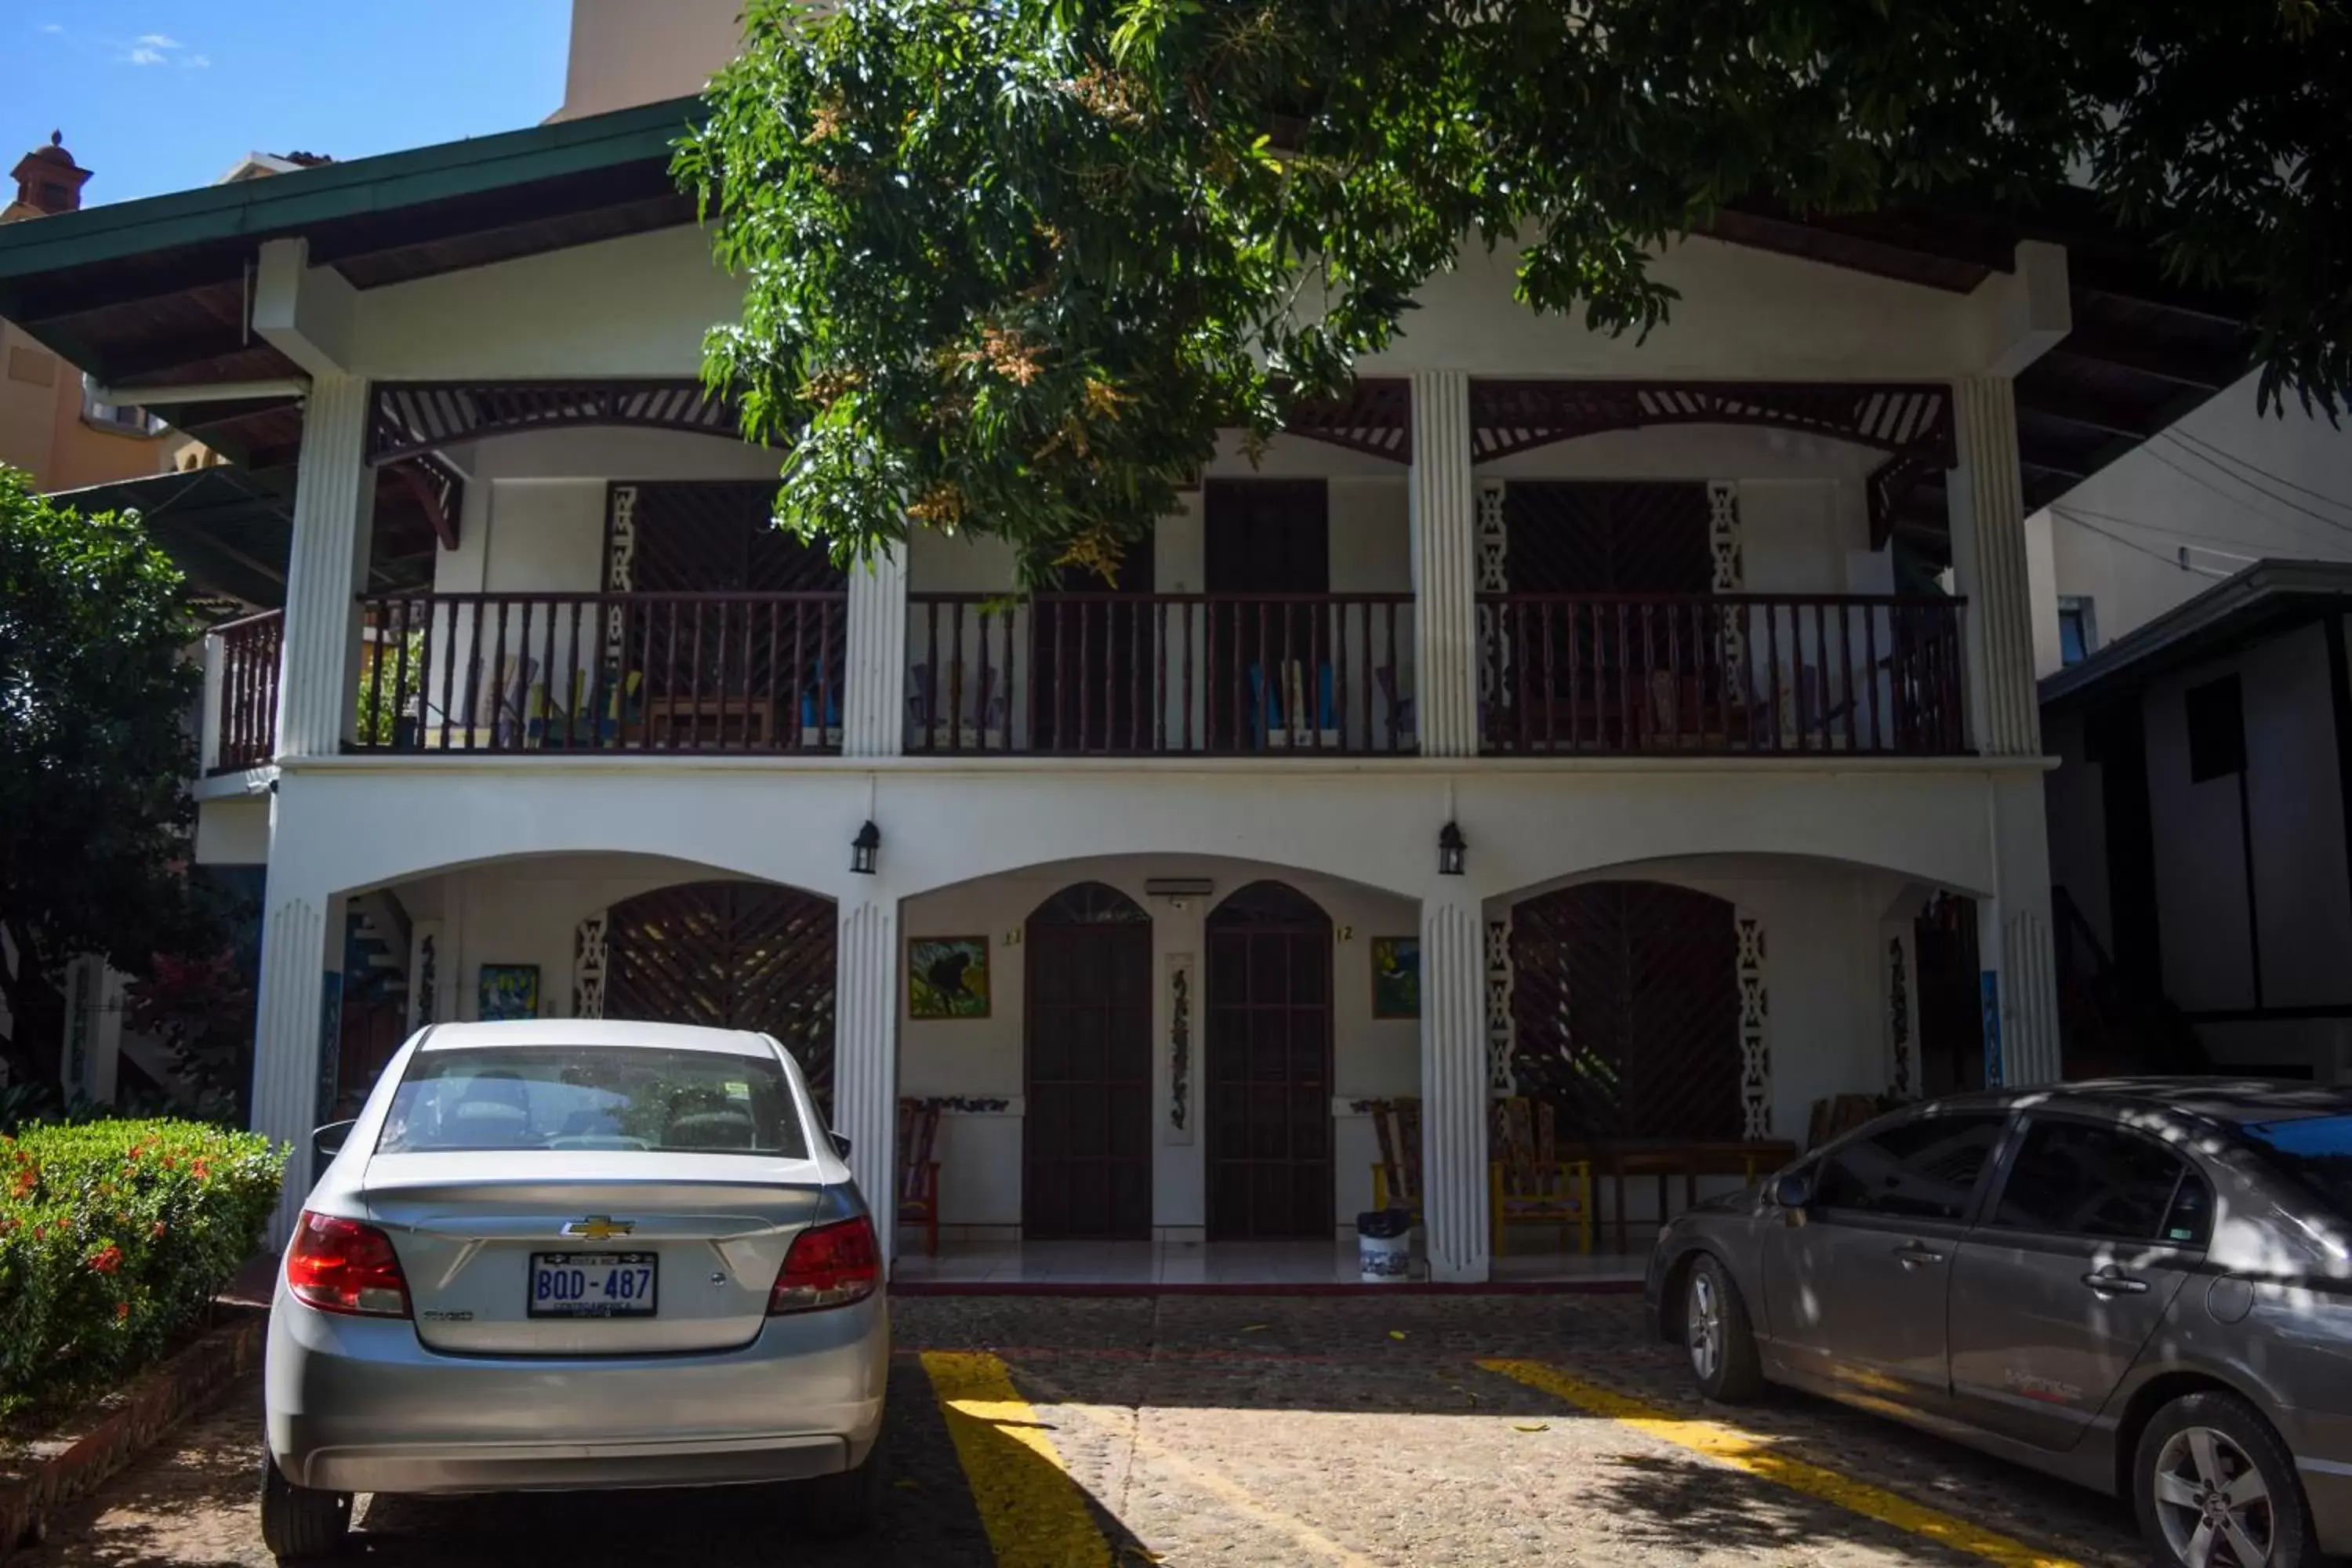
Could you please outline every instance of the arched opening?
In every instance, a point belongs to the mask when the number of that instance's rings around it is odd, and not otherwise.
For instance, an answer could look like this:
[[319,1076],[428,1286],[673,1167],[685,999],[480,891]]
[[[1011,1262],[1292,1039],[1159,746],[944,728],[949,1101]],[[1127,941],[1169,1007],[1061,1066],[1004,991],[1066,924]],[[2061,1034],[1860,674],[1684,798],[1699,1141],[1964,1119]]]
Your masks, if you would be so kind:
[[1552,1105],[1564,1138],[1589,1144],[1657,1139],[1735,1141],[1745,1135],[1736,910],[1729,901],[1685,888],[1654,881],[1601,881],[1568,887],[1517,903],[1511,918],[1513,1077],[1520,1093]]
[[798,1060],[821,1104],[829,1107],[834,1041],[836,928],[832,900],[789,887],[752,881],[718,880],[670,885],[615,902],[604,913],[602,1016],[763,1031],[787,1047]]
[[1209,1240],[1327,1237],[1332,1234],[1332,927],[1328,915],[1308,897],[1278,881],[1258,881],[1236,891],[1208,916],[1205,1045],[1206,1231]]
[[1152,946],[1150,917],[1126,894],[1097,881],[1066,887],[1032,912],[1026,927],[1022,1209],[1024,1238],[1148,1239],[1151,1232]]

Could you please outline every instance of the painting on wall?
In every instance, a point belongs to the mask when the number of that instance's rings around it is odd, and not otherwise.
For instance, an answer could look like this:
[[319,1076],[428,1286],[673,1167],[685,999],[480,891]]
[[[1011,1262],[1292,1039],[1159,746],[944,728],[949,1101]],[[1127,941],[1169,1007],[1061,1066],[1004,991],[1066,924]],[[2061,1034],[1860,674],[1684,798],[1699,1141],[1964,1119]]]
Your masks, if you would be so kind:
[[540,1015],[540,966],[533,964],[483,964],[479,971],[478,1017],[484,1021],[537,1018]]
[[1417,937],[1381,937],[1372,939],[1370,945],[1372,974],[1372,1013],[1375,1019],[1415,1019],[1421,1015],[1421,978],[1420,944]]
[[908,1014],[913,1020],[984,1019],[990,1016],[989,943],[985,937],[911,938],[908,946]]

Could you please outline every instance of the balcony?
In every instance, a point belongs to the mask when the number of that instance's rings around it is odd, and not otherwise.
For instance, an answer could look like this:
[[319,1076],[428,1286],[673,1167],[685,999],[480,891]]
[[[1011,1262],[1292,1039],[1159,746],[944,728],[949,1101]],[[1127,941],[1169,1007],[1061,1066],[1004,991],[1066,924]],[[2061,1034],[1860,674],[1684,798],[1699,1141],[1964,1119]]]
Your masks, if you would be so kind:
[[909,593],[906,750],[913,755],[1197,756],[1305,753],[1340,756],[1398,755],[1415,752],[1412,596],[1409,594],[1045,594],[1019,601],[997,595]]
[[362,600],[364,643],[355,750],[373,753],[678,752],[765,755],[838,752],[841,746],[847,594],[835,591],[768,593],[502,593],[377,595]]
[[268,763],[275,757],[278,697],[284,622],[283,611],[270,611],[220,625],[206,634],[205,654],[207,690],[204,770],[208,777],[233,773]]
[[1627,595],[1493,594],[1479,595],[1481,750],[1489,754],[1956,755],[1969,751],[1962,700],[1967,680],[1960,601],[1929,596],[1780,595],[1693,596]]

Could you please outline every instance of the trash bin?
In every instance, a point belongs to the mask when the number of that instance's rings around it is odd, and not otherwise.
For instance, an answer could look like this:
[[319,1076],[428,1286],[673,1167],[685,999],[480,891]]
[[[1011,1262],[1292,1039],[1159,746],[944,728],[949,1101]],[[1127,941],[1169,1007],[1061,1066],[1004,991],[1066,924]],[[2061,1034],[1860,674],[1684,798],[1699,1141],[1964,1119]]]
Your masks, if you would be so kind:
[[1360,1212],[1357,1220],[1360,1247],[1360,1270],[1361,1281],[1369,1283],[1403,1282],[1410,1275],[1412,1214],[1402,1208]]

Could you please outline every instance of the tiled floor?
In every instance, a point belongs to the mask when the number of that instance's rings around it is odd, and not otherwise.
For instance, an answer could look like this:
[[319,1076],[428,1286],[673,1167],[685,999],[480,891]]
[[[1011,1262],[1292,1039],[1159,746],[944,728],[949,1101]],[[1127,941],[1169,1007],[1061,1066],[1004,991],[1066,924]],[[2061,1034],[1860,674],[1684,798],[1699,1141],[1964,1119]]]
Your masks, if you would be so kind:
[[[1361,1280],[1355,1242],[1234,1242],[1202,1244],[1166,1242],[1007,1241],[965,1242],[943,1239],[938,1256],[903,1252],[893,1266],[892,1282],[904,1285],[971,1284],[991,1287],[1090,1284],[1129,1286],[1194,1287],[1353,1285]],[[1528,1254],[1496,1258],[1492,1276],[1497,1283],[1639,1283],[1647,1256]],[[1416,1281],[1427,1277],[1423,1261],[1416,1256],[1412,1276]]]

